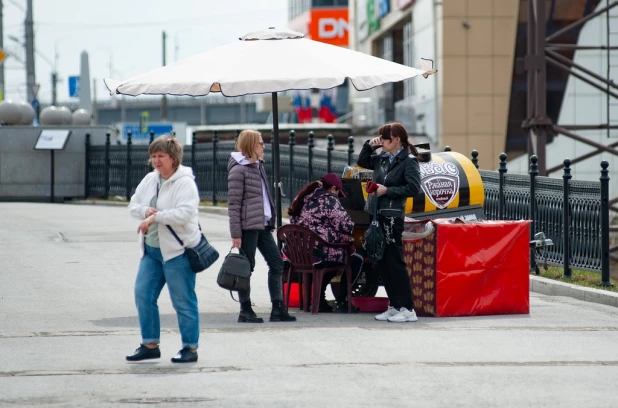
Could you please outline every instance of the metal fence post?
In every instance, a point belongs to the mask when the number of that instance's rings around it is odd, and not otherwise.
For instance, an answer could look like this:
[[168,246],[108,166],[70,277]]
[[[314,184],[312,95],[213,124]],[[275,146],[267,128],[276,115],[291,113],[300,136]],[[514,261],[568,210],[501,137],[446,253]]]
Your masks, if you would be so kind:
[[275,163],[274,154],[275,150],[274,145],[274,130],[271,129],[271,171],[273,186],[275,190],[273,190],[273,194],[276,200],[277,194],[276,189],[280,187],[276,185],[275,178]]
[[572,178],[570,166],[571,162],[569,158],[563,161],[564,166],[563,181],[563,218],[562,222],[563,226],[563,271],[563,278],[572,278],[572,273],[570,267],[570,214],[569,195],[570,179]]
[[[196,131],[192,132],[191,151],[191,167],[193,171],[195,179],[196,185],[197,185],[198,176],[197,172],[196,157]],[[198,188],[198,193],[199,191],[199,186]]]
[[296,143],[295,136],[295,131],[290,129],[289,134],[289,143],[288,141],[289,149],[289,175],[288,184],[289,182],[288,191],[288,196],[292,199],[293,195],[293,191],[294,169],[294,147]]
[[444,151],[447,152],[453,151],[452,150],[450,146],[449,146],[445,146]]
[[348,158],[347,162],[350,167],[352,164],[352,159],[354,152],[354,138],[353,136],[349,136],[348,139]]
[[89,181],[90,159],[90,151],[91,137],[90,133],[86,133],[85,136],[85,183],[84,194],[85,198],[88,198],[89,194]]
[[332,165],[332,152],[334,149],[334,138],[332,134],[328,134],[327,137],[328,142],[327,143],[327,173],[331,173]]
[[110,151],[110,136],[111,136],[110,132],[106,132],[106,138],[104,154],[104,198],[108,199],[110,188],[110,179],[109,175],[110,169],[110,157],[109,159]]
[[479,154],[477,150],[472,150],[471,154],[472,158],[471,160],[474,165],[477,169],[479,168],[478,161],[478,154]]
[[213,206],[217,206],[217,159],[218,135],[218,131],[215,130],[213,133],[213,137],[212,140],[213,146],[212,150],[213,154],[212,167],[212,184],[213,188],[212,195],[212,200]]
[[499,216],[499,220],[504,220],[505,214],[505,193],[504,195],[505,174],[508,170],[506,166],[507,166],[507,161],[506,163],[507,156],[505,153],[501,153],[499,157],[500,158],[499,167],[498,172],[499,170],[499,210],[498,212]]
[[308,134],[308,141],[307,145],[308,151],[308,178],[307,183],[313,181],[313,150],[315,146],[314,141],[314,133],[315,132],[311,131]]
[[601,175],[600,179],[601,185],[601,215],[600,219],[601,225],[601,273],[602,279],[600,283],[601,286],[614,286],[610,279],[609,245],[609,203],[608,199],[609,195],[609,184],[608,169],[609,163],[606,161],[601,161]]
[[127,133],[126,154],[126,169],[125,176],[126,174],[125,183],[126,195],[126,199],[129,200],[131,196],[131,169],[132,165],[131,161],[132,141],[132,134],[130,131]]
[[[531,221],[530,228],[530,241],[534,240],[534,235],[536,231],[536,194],[535,190],[536,188],[536,177],[538,174],[538,158],[535,154],[530,157],[530,168],[529,172],[530,178],[530,194],[529,217]],[[535,255],[535,248],[530,248],[530,271],[534,270],[537,274],[539,273],[536,262]]]
[[149,133],[149,143],[152,143],[154,140],[154,131],[151,130]]

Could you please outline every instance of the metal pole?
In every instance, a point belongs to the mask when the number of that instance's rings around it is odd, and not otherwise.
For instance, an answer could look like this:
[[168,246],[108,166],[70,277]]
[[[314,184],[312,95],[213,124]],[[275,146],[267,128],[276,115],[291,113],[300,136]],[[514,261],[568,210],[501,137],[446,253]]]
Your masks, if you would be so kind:
[[288,191],[288,196],[293,200],[293,195],[294,165],[294,147],[296,143],[295,136],[295,131],[290,129],[289,134],[289,143],[288,141],[289,149],[289,175],[288,184],[289,182]]
[[541,123],[549,120],[546,113],[546,64],[543,58],[545,55],[545,37],[546,33],[545,2],[537,1],[533,1],[536,8],[536,25],[535,29],[536,37],[535,57],[537,62],[536,79],[536,102],[535,106],[536,110],[535,120],[538,124],[535,128],[536,138],[536,151],[540,175],[546,176],[546,147],[548,132],[549,129],[545,126],[541,125]]
[[104,198],[109,198],[110,184],[109,186],[110,180],[109,176],[110,170],[110,160],[109,156],[110,152],[110,132],[106,132],[106,138],[104,154]]
[[504,220],[505,216],[505,196],[504,192],[505,174],[508,171],[506,166],[507,164],[506,160],[508,156],[504,153],[501,153],[499,157],[500,158],[499,167],[499,213],[498,211],[499,216],[499,220]]
[[212,169],[212,184],[213,188],[212,197],[213,206],[217,206],[217,158],[218,136],[218,131],[214,130],[213,135],[212,142],[213,146],[212,150],[213,152]]
[[353,136],[349,136],[348,139],[348,166],[352,166],[352,160],[354,152],[354,138]]
[[307,145],[308,151],[308,178],[307,183],[313,181],[313,150],[315,146],[314,141],[314,133],[315,132],[311,131],[308,134],[308,141]]
[[84,181],[85,187],[84,195],[86,199],[87,198],[89,197],[89,181],[90,159],[90,149],[91,137],[90,133],[86,133],[85,138],[85,183]]
[[50,202],[53,203],[54,201],[54,197],[55,193],[54,192],[55,176],[54,171],[55,167],[54,158],[54,149],[50,149],[51,155],[51,165],[50,172],[51,176],[50,189]]
[[[532,155],[530,158],[530,168],[529,172],[530,178],[530,196],[529,217],[531,221],[530,228],[530,241],[533,241],[536,230],[536,183],[536,177],[538,174],[538,167],[537,163],[538,159],[536,155]],[[538,275],[539,271],[536,263],[535,254],[535,248],[530,248],[530,271],[535,271]]]
[[601,286],[615,286],[611,283],[610,276],[609,249],[609,206],[608,202],[609,192],[609,184],[608,169],[609,163],[606,161],[601,161],[601,175],[600,179],[601,185],[601,262],[602,280],[600,283]]
[[273,126],[273,150],[275,197],[277,221],[277,230],[282,224],[282,213],[281,202],[282,184],[280,178],[279,136],[278,109],[278,97],[277,92],[272,92],[272,104]]
[[332,152],[334,149],[334,144],[333,140],[334,138],[332,134],[328,134],[327,137],[327,173],[331,173],[332,171]]
[[[191,155],[191,167],[193,171],[195,179],[196,179],[196,183],[197,185],[198,174],[197,176],[196,161],[196,131],[192,132]],[[198,185],[198,192],[199,190],[199,183]]]
[[563,162],[564,166],[563,183],[563,221],[562,219],[563,227],[563,267],[564,269],[563,278],[571,279],[572,275],[570,267],[570,215],[569,192],[570,183],[569,182],[572,177],[571,173],[570,164],[571,164],[570,159],[565,159]]
[[33,0],[27,0],[27,10],[25,22],[25,35],[26,57],[26,78],[28,102],[32,102],[36,97],[34,90],[34,85],[36,84],[34,51],[33,8]]
[[126,198],[128,201],[131,197],[131,169],[132,165],[131,163],[132,133],[129,131],[127,135],[126,152],[126,160],[125,183],[125,188]]
[[[166,95],[163,95],[161,103],[161,121],[167,121],[167,102]],[[166,38],[167,36],[165,31],[162,31],[162,66],[166,66]]]

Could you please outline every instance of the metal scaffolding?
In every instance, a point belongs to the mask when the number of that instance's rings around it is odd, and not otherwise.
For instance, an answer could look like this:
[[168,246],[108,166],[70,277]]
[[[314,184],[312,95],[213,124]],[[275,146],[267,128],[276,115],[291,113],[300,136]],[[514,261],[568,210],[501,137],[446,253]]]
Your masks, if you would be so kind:
[[[618,121],[612,122],[610,113],[612,105],[618,105],[614,100],[618,98],[618,87],[610,77],[611,69],[611,51],[617,50],[618,46],[611,46],[611,35],[618,33],[611,31],[610,10],[618,5],[618,1],[606,1],[607,5],[600,10],[588,14],[552,34],[547,36],[545,4],[543,0],[528,0],[527,21],[527,54],[525,58],[525,67],[527,71],[527,117],[522,126],[528,135],[528,155],[538,155],[538,166],[539,174],[544,176],[563,167],[561,166],[547,168],[546,157],[546,146],[548,138],[553,135],[560,134],[585,144],[595,147],[594,151],[571,159],[572,164],[582,161],[603,152],[618,155],[618,142],[607,145],[601,144],[574,133],[575,131],[590,130],[606,130],[609,138],[611,129],[618,129]],[[605,94],[607,98],[606,113],[607,119],[605,123],[589,125],[562,125],[554,124],[546,111],[546,74],[547,62],[597,89]],[[605,13],[607,45],[584,46],[556,42],[566,33],[581,26],[588,21]],[[559,53],[566,50],[605,50],[607,54],[607,68],[605,77],[586,68]],[[617,198],[610,201],[612,205],[618,202]],[[612,206],[612,210],[618,211],[618,207]]]

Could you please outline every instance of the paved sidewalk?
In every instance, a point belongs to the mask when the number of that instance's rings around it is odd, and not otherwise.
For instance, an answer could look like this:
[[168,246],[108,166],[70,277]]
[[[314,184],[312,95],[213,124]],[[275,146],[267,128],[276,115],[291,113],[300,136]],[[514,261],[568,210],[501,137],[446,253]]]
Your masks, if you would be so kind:
[[[566,296],[585,301],[618,307],[618,293],[600,289],[590,288],[558,281],[537,276],[530,275],[530,291],[533,292],[553,296]],[[75,204],[92,205],[115,206],[126,207],[126,203],[101,200],[82,200],[74,202]],[[203,213],[209,214],[228,215],[227,208],[210,206],[201,206],[199,210]],[[287,223],[287,219],[284,219],[283,224]]]
[[[216,285],[215,277],[221,261],[198,276],[197,294],[200,301],[201,341],[198,363],[178,366],[168,361],[180,347],[176,318],[165,289],[159,301],[162,318],[162,358],[153,362],[129,364],[124,359],[140,342],[132,289],[138,261],[136,233],[137,221],[130,218],[124,206],[0,203],[0,406],[141,406],[284,407],[334,406],[375,407],[614,407],[618,405],[615,387],[618,376],[618,308],[562,296],[531,295],[531,314],[450,318],[422,318],[412,325],[376,322],[371,315],[306,314],[293,309],[299,320],[294,323],[236,324],[238,305]],[[211,242],[224,254],[230,246],[227,216],[202,212],[199,218]],[[252,284],[257,314],[267,317],[270,309],[264,262],[259,258]]]

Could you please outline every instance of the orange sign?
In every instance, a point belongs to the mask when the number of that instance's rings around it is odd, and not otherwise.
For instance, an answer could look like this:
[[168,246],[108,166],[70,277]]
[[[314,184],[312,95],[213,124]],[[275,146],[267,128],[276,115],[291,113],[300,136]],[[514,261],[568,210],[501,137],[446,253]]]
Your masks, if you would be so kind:
[[311,39],[317,41],[339,46],[349,46],[348,15],[348,8],[326,8],[324,9],[312,9],[310,18],[308,34]]

